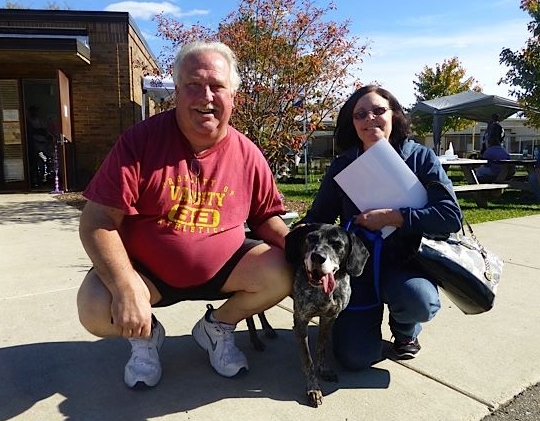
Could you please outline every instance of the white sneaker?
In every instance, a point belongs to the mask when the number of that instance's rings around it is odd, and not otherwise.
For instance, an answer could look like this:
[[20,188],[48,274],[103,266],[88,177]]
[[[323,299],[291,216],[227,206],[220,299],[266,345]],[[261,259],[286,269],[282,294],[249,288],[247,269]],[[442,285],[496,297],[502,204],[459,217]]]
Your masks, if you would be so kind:
[[131,356],[125,367],[124,380],[127,386],[131,388],[135,387],[138,383],[151,387],[155,386],[159,381],[162,374],[162,370],[158,352],[164,342],[165,334],[164,326],[152,315],[153,321],[152,336],[148,339],[128,339],[132,347]]
[[233,377],[242,369],[249,369],[247,360],[244,354],[235,345],[233,333],[234,329],[227,328],[218,322],[214,322],[210,321],[210,315],[214,308],[209,304],[208,309],[204,317],[196,324],[192,330],[192,335],[199,346],[208,352],[211,364],[216,371],[221,375],[227,377]]

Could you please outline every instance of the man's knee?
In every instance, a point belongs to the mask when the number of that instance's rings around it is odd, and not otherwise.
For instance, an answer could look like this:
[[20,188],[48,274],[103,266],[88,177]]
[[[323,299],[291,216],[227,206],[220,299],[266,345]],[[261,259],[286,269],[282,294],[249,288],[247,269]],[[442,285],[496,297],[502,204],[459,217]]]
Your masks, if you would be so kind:
[[280,295],[286,296],[292,294],[293,273],[291,268],[282,255],[273,259],[271,265],[261,268],[262,289],[273,291],[281,291]]
[[[110,314],[111,297],[109,291],[101,281],[94,270],[90,270],[87,274],[80,287],[77,296],[77,304],[79,319],[84,328],[94,335],[102,337],[110,335],[111,325],[110,324],[111,312]],[[108,320],[110,326],[104,326],[104,320]]]
[[269,290],[274,290],[283,298],[292,295],[293,277],[293,272],[290,266],[283,260],[275,269],[276,273],[269,279],[265,287]]
[[292,293],[293,272],[291,266],[286,262],[283,251],[276,247],[270,247],[265,244],[250,250],[238,264],[232,272],[223,289],[226,292],[232,292],[243,291],[284,298]]

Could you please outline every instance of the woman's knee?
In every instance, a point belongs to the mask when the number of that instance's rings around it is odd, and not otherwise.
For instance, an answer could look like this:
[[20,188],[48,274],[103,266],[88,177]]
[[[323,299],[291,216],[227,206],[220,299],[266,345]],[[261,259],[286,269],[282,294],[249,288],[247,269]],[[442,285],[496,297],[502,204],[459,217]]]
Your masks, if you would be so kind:
[[433,318],[440,308],[440,300],[437,288],[432,282],[424,278],[410,278],[392,290],[387,292],[386,300],[392,317],[398,322],[405,323],[427,322]]
[[392,316],[397,322],[404,323],[419,323],[426,322],[432,319],[440,309],[440,302],[438,296],[435,297],[431,296],[419,296],[414,299],[405,300],[400,303],[389,303],[389,309]]

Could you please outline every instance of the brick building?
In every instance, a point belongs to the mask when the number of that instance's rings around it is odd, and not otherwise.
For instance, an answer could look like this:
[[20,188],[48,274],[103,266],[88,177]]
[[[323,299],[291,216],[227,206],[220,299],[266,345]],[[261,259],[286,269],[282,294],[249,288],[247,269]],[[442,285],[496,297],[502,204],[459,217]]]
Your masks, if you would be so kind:
[[28,10],[0,9],[0,192],[45,190],[59,187],[63,190],[74,190],[84,187],[120,133],[142,118],[141,109],[153,115],[153,108],[147,105],[143,107],[142,69],[134,64],[136,60],[152,67],[156,67],[156,60],[138,29],[128,13],[61,10]]

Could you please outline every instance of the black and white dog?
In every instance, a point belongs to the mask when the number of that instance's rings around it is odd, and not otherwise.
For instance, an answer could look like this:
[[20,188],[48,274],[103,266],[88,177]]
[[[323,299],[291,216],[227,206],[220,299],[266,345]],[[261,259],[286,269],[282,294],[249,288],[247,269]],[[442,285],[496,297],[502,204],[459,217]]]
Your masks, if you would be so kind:
[[[325,358],[326,343],[335,320],[340,312],[347,306],[351,295],[350,278],[361,275],[369,255],[368,250],[357,236],[335,225],[325,224],[308,224],[292,230],[286,237],[285,253],[287,261],[295,266],[295,272],[293,288],[294,310],[294,331],[299,347],[302,369],[306,377],[308,402],[311,406],[316,407],[322,403],[322,393],[317,376],[324,380],[337,382],[338,378],[334,371],[328,367]],[[316,347],[316,366],[313,362],[308,344],[308,324],[311,319],[319,315],[319,328]]]

